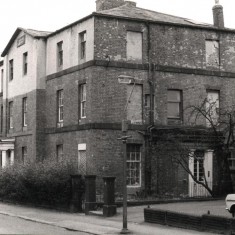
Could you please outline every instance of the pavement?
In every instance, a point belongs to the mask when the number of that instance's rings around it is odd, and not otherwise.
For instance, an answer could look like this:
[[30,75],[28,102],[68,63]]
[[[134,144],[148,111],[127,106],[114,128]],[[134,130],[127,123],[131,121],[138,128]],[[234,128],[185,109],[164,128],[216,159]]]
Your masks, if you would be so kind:
[[[81,213],[73,213],[63,212],[52,210],[27,206],[18,205],[0,202],[0,214],[20,218],[26,220],[48,225],[60,227],[72,231],[79,231],[84,232],[89,234],[100,235],[105,235],[120,234],[122,226],[122,208],[118,208],[116,216],[105,218],[101,216],[93,215],[85,215]],[[128,207],[128,229],[132,234],[139,235],[156,235],[154,234],[163,235],[175,233],[173,234],[178,235],[198,234],[203,235],[211,233],[206,232],[200,232],[188,230],[181,229],[165,226],[154,224],[145,223],[143,210],[147,206],[139,206],[137,207]],[[173,211],[180,203],[170,203],[172,204],[152,205],[151,208],[159,207],[168,205]],[[194,207],[200,207],[197,203]],[[190,202],[185,208],[191,204]],[[213,203],[216,205],[216,202]],[[182,210],[182,207],[179,208]]]

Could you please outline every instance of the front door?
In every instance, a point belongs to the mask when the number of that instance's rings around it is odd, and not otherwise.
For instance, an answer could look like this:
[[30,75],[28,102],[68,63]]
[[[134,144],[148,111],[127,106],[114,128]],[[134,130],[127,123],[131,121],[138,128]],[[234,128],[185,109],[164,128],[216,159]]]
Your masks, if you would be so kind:
[[[197,161],[194,157],[190,158],[189,163],[189,168],[192,173],[197,180],[202,182],[205,181],[204,176],[204,171],[205,173],[205,177],[207,181],[209,187],[212,188],[213,174],[213,151],[209,150],[207,151],[199,150],[195,150],[198,151],[193,153],[197,156]],[[192,197],[201,197],[208,196],[210,195],[208,191],[201,185],[196,183],[189,174],[189,196]]]

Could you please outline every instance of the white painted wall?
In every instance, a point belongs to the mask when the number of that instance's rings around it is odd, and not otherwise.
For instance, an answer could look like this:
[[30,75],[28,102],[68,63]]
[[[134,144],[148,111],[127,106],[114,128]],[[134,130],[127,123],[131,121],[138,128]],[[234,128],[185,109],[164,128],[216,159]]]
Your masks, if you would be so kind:
[[[58,72],[57,67],[57,43],[63,40],[63,70],[77,65],[85,62],[86,61],[93,60],[94,56],[94,18],[90,18],[83,22],[77,24],[66,29],[59,33],[48,38],[47,45],[47,56],[46,73],[47,75],[52,74]],[[82,31],[86,31],[87,35],[86,46],[86,60],[79,60],[79,33],[84,32]]]
[[[37,82],[38,76],[45,77],[45,61],[43,65],[42,61],[45,60],[45,56],[46,42],[38,39],[35,39],[28,35],[21,31],[9,50],[8,55],[5,56],[4,61],[4,90],[7,92],[4,92],[4,98],[10,98],[27,93],[36,89],[37,87]],[[28,52],[28,68],[27,75],[23,75],[23,53]],[[14,61],[14,76],[12,81],[9,81],[9,62],[12,58]],[[25,44],[17,48],[17,39],[25,34],[26,37]],[[7,88],[8,85],[8,90]]]

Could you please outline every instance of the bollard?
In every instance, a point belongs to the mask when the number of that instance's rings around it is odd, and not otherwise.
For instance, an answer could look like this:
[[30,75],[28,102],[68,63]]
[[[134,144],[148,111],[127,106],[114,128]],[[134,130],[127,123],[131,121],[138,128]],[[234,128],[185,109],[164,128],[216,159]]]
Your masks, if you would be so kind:
[[115,196],[115,177],[103,177],[104,183],[104,197],[103,214],[104,216],[108,217],[112,216],[116,214]]
[[94,175],[86,175],[85,178],[85,213],[86,215],[89,214],[89,211],[92,211],[96,209],[96,176]]
[[81,175],[70,175],[71,179],[71,193],[70,210],[72,212],[82,212],[82,200],[84,192],[84,183]]

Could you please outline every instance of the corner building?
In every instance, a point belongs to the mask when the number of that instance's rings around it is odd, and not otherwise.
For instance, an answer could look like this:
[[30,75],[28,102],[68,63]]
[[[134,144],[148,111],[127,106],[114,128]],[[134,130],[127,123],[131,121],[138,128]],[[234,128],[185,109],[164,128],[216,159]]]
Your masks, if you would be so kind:
[[[1,132],[2,136],[0,144],[2,167],[14,162],[39,161],[49,157],[61,161],[67,159],[73,161],[80,174],[97,175],[97,191],[102,190],[102,176],[112,175],[117,177],[116,182],[117,191],[121,193],[123,161],[122,143],[118,138],[122,136],[121,123],[123,119],[129,120],[128,135],[132,136],[127,143],[127,177],[128,193],[132,194],[148,188],[157,193],[173,193],[179,190],[182,194],[190,195],[190,177],[181,169],[174,169],[167,157],[155,152],[153,147],[157,140],[158,133],[170,130],[185,130],[189,124],[187,113],[183,112],[184,108],[197,102],[210,95],[218,98],[220,107],[232,105],[235,101],[235,50],[235,30],[224,28],[223,15],[222,6],[217,4],[213,7],[214,17],[214,25],[205,24],[191,20],[138,8],[135,2],[120,0],[96,0],[97,11],[88,16],[54,32],[45,32],[18,28],[2,53],[3,60],[0,64],[1,76]],[[203,142],[200,148],[203,152],[212,187],[216,187],[216,163],[213,159],[213,151]],[[119,77],[137,78],[135,84],[122,84],[117,81]],[[206,128],[206,121],[202,119],[200,124]],[[192,150],[195,143],[191,142]]]

